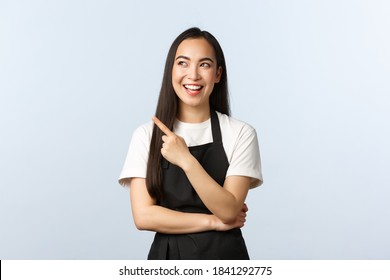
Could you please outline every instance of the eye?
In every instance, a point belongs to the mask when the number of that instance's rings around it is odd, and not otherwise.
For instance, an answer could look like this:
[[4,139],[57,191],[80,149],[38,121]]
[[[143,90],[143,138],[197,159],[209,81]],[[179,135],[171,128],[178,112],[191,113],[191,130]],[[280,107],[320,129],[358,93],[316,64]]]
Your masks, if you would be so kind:
[[187,62],[183,61],[178,61],[177,65],[183,66],[187,66]]
[[204,68],[208,68],[212,66],[208,63],[204,62],[203,63],[202,62],[200,66]]

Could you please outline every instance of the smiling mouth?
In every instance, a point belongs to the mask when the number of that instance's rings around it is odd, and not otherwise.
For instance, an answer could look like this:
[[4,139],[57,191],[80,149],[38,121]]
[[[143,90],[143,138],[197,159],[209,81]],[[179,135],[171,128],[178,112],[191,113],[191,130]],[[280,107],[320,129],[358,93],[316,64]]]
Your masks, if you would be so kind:
[[203,87],[204,86],[196,85],[191,85],[187,84],[183,86],[188,90],[193,91],[198,91],[202,89]]
[[183,85],[186,90],[187,93],[192,96],[195,96],[199,94],[203,88],[204,87],[200,85],[196,85],[186,84],[184,85]]

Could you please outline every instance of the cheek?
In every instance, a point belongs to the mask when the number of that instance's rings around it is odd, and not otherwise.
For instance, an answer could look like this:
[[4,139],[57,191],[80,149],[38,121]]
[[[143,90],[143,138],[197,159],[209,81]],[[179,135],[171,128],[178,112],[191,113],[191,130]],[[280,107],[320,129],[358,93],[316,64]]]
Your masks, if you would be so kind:
[[172,73],[172,84],[175,91],[177,91],[181,86],[182,77],[178,72],[178,71],[173,70]]
[[181,69],[176,68],[174,67],[172,71],[172,80],[180,80],[184,75],[185,74],[183,70]]
[[214,81],[217,75],[216,70],[214,69],[205,69],[202,73],[203,78],[208,81]]
[[213,73],[209,73],[207,74],[209,75],[205,76],[205,80],[207,80],[207,83],[211,84],[215,85],[214,84],[216,80],[216,75]]

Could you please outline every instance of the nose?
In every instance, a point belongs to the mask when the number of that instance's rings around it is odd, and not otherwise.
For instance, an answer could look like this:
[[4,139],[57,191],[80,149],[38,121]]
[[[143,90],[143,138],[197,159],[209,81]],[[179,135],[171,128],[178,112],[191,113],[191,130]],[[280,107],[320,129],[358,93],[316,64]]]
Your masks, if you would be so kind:
[[193,66],[189,68],[188,73],[188,78],[190,78],[192,80],[196,80],[200,79],[200,76],[197,65],[193,65]]

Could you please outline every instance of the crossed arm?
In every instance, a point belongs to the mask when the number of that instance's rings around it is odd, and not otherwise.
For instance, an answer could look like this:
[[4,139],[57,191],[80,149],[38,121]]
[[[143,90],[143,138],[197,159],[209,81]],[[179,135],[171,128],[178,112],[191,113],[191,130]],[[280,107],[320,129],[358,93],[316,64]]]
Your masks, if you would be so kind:
[[141,230],[148,230],[166,233],[191,233],[212,230],[218,230],[223,231],[244,226],[246,216],[247,208],[244,202],[249,189],[251,179],[243,176],[230,176],[226,178],[223,188],[209,175],[192,155],[189,151],[184,139],[170,131],[159,119],[153,118],[154,123],[164,132],[163,141],[163,146],[161,150],[163,157],[172,163],[182,168],[192,185],[203,202],[213,214],[184,213],[172,210],[156,205],[156,201],[151,197],[147,191],[145,178],[132,178],[130,182],[130,194],[133,216],[136,227]]

